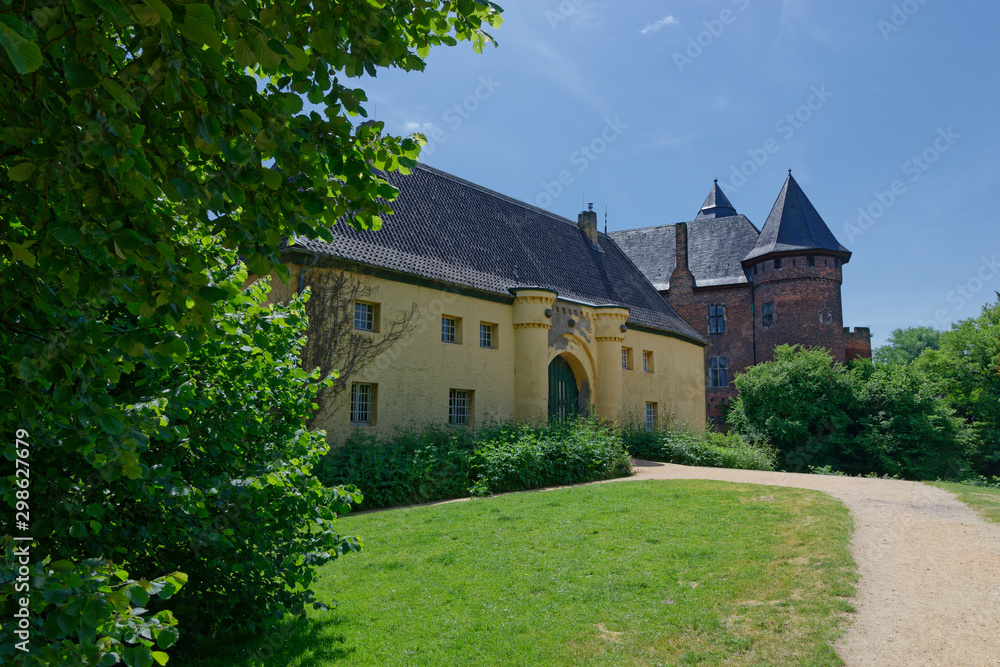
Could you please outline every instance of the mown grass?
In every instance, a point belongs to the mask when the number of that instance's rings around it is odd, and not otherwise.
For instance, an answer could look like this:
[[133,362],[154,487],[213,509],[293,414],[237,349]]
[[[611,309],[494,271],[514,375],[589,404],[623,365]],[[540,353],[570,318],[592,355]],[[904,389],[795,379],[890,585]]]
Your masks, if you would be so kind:
[[364,536],[365,550],[324,567],[318,591],[321,598],[336,598],[340,604],[333,612],[311,612],[308,626],[286,624],[270,636],[237,638],[202,651],[200,665],[633,665],[842,665],[830,645],[844,629],[857,574],[847,546],[852,525],[845,507],[825,495],[805,490],[688,480],[604,484],[357,515],[343,519],[342,530]]
[[1000,489],[968,485],[959,483],[939,482],[927,482],[927,483],[954,493],[962,501],[979,513],[985,520],[1000,523]]

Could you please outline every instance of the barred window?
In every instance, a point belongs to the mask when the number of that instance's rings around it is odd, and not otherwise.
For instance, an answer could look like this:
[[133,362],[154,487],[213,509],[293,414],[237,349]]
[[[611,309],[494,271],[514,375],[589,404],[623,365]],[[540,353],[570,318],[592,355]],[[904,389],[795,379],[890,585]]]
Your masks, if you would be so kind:
[[457,326],[455,318],[443,316],[442,319],[442,342],[455,343],[456,341]]
[[351,424],[368,425],[372,424],[373,406],[373,385],[365,383],[353,383],[351,387],[351,397],[350,418]]
[[654,402],[647,402],[645,405],[645,427],[647,431],[651,431],[655,429],[657,421],[657,404]]
[[725,334],[726,328],[725,308],[724,304],[718,304],[714,305],[709,305],[709,334]]
[[483,348],[494,348],[494,324],[480,323],[480,346]]
[[729,386],[727,359],[726,357],[710,357],[710,387],[714,387],[719,388]]
[[775,312],[773,301],[762,305],[761,309],[762,319],[762,326],[771,326],[774,324]]
[[450,389],[449,396],[449,408],[448,423],[451,425],[459,425],[464,426],[469,424],[471,405],[471,392],[464,390]]
[[355,302],[354,313],[354,329],[362,331],[375,331],[375,305],[370,303]]

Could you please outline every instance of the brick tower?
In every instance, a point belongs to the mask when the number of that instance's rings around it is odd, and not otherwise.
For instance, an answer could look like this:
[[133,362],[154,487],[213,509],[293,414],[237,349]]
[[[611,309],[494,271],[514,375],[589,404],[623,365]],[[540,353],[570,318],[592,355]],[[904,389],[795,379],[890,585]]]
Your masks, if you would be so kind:
[[754,246],[741,263],[751,280],[755,363],[772,360],[774,347],[783,344],[827,347],[834,359],[843,363],[846,359],[841,296],[842,265],[849,261],[852,253],[839,243],[792,176],[790,172]]

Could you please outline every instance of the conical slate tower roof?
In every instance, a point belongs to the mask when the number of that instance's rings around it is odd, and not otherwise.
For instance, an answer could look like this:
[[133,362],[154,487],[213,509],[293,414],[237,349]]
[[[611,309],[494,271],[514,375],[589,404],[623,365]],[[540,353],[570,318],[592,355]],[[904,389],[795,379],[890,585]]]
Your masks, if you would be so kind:
[[839,256],[845,263],[850,259],[851,253],[839,243],[804,193],[789,171],[787,179],[766,221],[755,245],[743,261],[746,262],[769,254],[808,251],[824,251]]
[[698,214],[696,220],[730,217],[738,215],[735,209],[720,188],[716,179],[714,184],[710,192]]

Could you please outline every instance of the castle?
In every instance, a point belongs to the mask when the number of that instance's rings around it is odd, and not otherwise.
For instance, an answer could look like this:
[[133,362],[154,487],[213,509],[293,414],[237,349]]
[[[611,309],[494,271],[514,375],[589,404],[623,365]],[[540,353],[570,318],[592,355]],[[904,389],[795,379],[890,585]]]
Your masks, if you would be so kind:
[[[872,355],[868,329],[843,329],[841,299],[842,268],[852,255],[835,238],[790,173],[762,230],[736,211],[716,182],[694,221],[604,234],[598,232],[596,212],[587,210],[571,221],[419,163],[410,174],[386,174],[399,194],[381,231],[358,231],[343,223],[332,227],[330,240],[291,237],[281,254],[293,281],[272,280],[272,298],[283,301],[309,286],[323,308],[320,322],[341,325],[334,335],[358,348],[383,345],[394,336],[399,339],[365,365],[339,364],[343,391],[321,409],[315,424],[336,441],[358,428],[386,433],[413,423],[473,427],[493,419],[535,423],[580,412],[651,428],[670,418],[703,430],[707,417],[720,422],[726,401],[735,397],[734,374],[773,357],[774,347],[788,342],[827,348],[838,362]],[[323,293],[339,277],[356,286],[346,297]]]
[[611,238],[621,247],[676,312],[710,342],[706,352],[706,411],[709,418],[720,422],[726,402],[736,396],[732,376],[757,363],[772,359],[775,346],[786,344],[825,347],[838,362],[871,357],[870,330],[863,327],[843,328],[841,290],[843,265],[849,261],[852,253],[839,243],[790,172],[762,229],[737,212],[716,182],[693,221],[610,233]]

